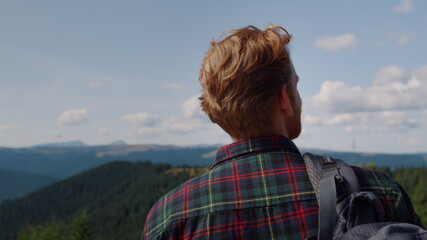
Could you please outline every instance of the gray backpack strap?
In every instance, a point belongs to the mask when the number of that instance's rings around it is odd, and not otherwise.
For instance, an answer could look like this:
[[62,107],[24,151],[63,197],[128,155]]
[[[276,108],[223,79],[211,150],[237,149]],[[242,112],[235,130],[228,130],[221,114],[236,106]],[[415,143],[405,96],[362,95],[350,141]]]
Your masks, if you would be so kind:
[[319,189],[320,179],[323,178],[323,172],[322,170],[320,161],[318,160],[318,156],[310,153],[305,153],[303,156],[304,161],[306,166],[308,175],[311,183],[315,192],[316,197],[318,202],[319,202],[320,197],[319,193]]
[[346,194],[359,191],[360,187],[358,183],[357,178],[350,166],[341,160],[328,157],[315,155],[307,153],[302,156],[306,165],[309,178],[314,188],[319,205],[319,216],[318,239],[322,240],[327,239],[332,239],[336,223],[336,218],[337,214],[336,209],[337,198],[336,181],[341,183],[346,191]]
[[344,194],[346,195],[350,195],[352,193],[361,191],[360,185],[356,175],[351,167],[342,160],[340,159],[331,158],[332,161],[335,162],[339,172],[340,182],[344,188],[343,190],[345,190]]
[[310,154],[304,154],[303,158],[306,164],[308,175],[315,191],[319,206],[319,213],[318,217],[319,221],[318,232],[318,239],[323,240],[328,240],[332,239],[334,230],[336,223],[336,195],[335,176],[339,174],[335,164],[330,159]]

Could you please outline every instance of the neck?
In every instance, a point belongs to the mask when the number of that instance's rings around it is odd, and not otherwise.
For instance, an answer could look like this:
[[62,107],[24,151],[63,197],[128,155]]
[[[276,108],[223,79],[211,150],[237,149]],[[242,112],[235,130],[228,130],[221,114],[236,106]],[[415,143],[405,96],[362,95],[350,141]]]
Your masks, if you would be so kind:
[[[287,138],[289,138],[288,135],[288,133],[285,126],[285,121],[282,117],[281,115],[276,115],[276,117],[273,117],[272,121],[272,125],[269,131],[266,131],[264,135],[276,135],[283,136]],[[240,141],[245,140],[245,139],[233,137],[234,136],[230,136],[232,142],[236,142]],[[254,137],[259,137],[257,136],[251,136]]]
[[272,129],[272,134],[276,135],[280,135],[288,138],[288,133],[286,127],[286,123],[287,119],[285,119],[285,115],[280,112],[280,110],[277,110],[272,116],[272,126],[271,131]]

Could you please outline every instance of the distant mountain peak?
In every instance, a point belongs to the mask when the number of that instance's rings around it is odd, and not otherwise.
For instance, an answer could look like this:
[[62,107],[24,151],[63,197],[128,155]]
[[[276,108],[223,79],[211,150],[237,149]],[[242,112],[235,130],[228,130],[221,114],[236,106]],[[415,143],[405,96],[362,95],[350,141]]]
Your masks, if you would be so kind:
[[117,140],[107,145],[114,146],[126,146],[128,145],[125,141],[121,140]]
[[79,140],[74,140],[76,141],[59,142],[53,143],[49,143],[37,145],[36,145],[31,148],[67,148],[80,147],[84,147],[88,146],[83,142]]

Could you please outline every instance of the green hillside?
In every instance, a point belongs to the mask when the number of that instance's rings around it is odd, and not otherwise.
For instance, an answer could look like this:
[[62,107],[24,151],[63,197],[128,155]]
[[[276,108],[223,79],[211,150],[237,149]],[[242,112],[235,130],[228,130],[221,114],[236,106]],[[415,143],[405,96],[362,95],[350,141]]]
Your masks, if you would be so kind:
[[410,168],[398,168],[391,172],[392,177],[398,181],[402,185],[409,195],[414,205],[415,210],[420,216],[423,221],[424,225],[427,226],[427,176],[427,168],[424,167],[420,168],[412,167]]
[[7,240],[16,239],[19,232],[30,225],[34,226],[48,224],[58,226],[62,224],[71,224],[72,220],[83,210],[87,211],[91,219],[91,229],[94,239],[110,240],[123,239],[139,239],[142,232],[145,217],[151,207],[158,198],[187,179],[207,169],[205,168],[179,168],[172,169],[170,164],[155,164],[148,162],[112,162],[54,184],[39,191],[17,200],[3,202],[0,206],[0,240]]
[[[67,240],[73,235],[92,236],[88,239],[116,240],[139,239],[144,225],[146,214],[157,199],[189,178],[200,174],[209,169],[205,167],[173,167],[168,164],[154,164],[150,162],[127,162],[122,161],[109,163],[56,183],[39,191],[17,200],[3,202],[0,207],[0,240],[16,240],[19,234],[21,240],[58,239],[58,235]],[[427,212],[424,208],[427,204],[427,168],[400,168],[393,170],[386,168],[379,168],[397,179],[407,191],[413,200],[416,211],[420,214],[424,222],[427,223]]]
[[53,177],[45,175],[36,174],[24,172],[13,171],[2,169],[0,169],[0,202],[7,199],[12,199],[16,198],[21,197],[31,192],[35,191],[58,180]]

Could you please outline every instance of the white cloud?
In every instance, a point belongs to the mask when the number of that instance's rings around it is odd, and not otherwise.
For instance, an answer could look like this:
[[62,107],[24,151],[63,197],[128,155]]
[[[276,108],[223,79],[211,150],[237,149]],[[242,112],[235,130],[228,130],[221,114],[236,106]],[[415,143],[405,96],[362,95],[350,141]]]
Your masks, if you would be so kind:
[[315,46],[319,48],[322,48],[328,51],[337,51],[343,49],[349,49],[353,50],[355,49],[357,44],[355,35],[353,34],[348,33],[338,36],[334,37],[330,36],[320,37],[315,40]]
[[142,113],[130,115],[122,116],[122,119],[134,124],[142,126],[138,130],[138,135],[146,137],[151,137],[160,135],[165,134],[187,134],[192,132],[197,131],[203,127],[205,123],[207,117],[201,112],[200,105],[197,95],[186,100],[182,103],[183,111],[182,115],[178,116],[173,116],[162,122],[157,121],[160,119],[157,115],[153,115],[148,113]]
[[101,86],[102,85],[98,82],[91,82],[87,84],[87,86],[93,88],[97,88]]
[[202,111],[200,107],[200,102],[198,96],[193,97],[186,100],[182,103],[182,107],[184,110],[183,116],[175,117],[171,118],[167,121],[162,124],[162,126],[166,131],[174,133],[188,133],[193,132],[199,130],[206,121],[207,117]]
[[382,111],[380,112],[362,112],[354,113],[332,114],[326,114],[321,117],[317,117],[319,121],[310,123],[306,121],[302,122],[306,125],[329,126],[343,126],[345,132],[386,132],[405,131],[422,127],[422,121],[409,117],[405,111]]
[[114,130],[110,128],[99,128],[99,133],[104,136],[109,136],[114,134]]
[[409,41],[413,40],[416,36],[416,34],[414,33],[410,33],[408,34],[398,34],[397,37],[396,44],[403,45],[407,44]]
[[305,112],[302,113],[304,114],[302,120],[304,124],[313,125],[318,125],[321,121],[321,119],[317,116],[309,114],[305,114]]
[[203,115],[202,110],[201,112],[200,102],[197,95],[183,102],[182,107],[183,105],[184,112],[184,116],[189,117],[194,117]]
[[17,131],[21,129],[21,127],[17,125],[0,125],[0,132],[8,132]]
[[400,3],[394,7],[394,11],[396,12],[405,13],[409,12],[413,10],[413,1],[411,0],[400,0]]
[[405,82],[405,78],[406,79],[411,76],[407,74],[403,69],[396,65],[390,65],[392,66],[385,67],[379,70],[376,75],[373,81],[373,84],[379,86],[384,85],[391,84],[394,82]]
[[352,87],[348,86],[343,82],[338,81],[334,82],[330,81],[325,81],[322,85],[319,93],[306,100],[305,103],[309,109],[317,109],[332,113],[362,112],[371,111],[401,110],[418,109],[427,107],[427,74],[427,66],[422,67],[411,74],[407,74],[398,66],[392,65],[379,70],[375,78],[371,87]]
[[58,139],[62,138],[62,134],[58,131],[54,131],[50,133],[51,136],[57,139]]
[[184,134],[196,131],[200,129],[203,125],[207,117],[202,113],[198,96],[194,96],[184,101],[182,105],[184,111],[183,116],[173,117],[162,123],[162,127],[165,132]]
[[173,117],[163,122],[158,126],[144,126],[138,129],[138,134],[142,136],[149,137],[158,136],[164,134],[187,134],[196,131],[200,129],[202,125],[201,119],[195,118],[177,117]]
[[159,122],[160,118],[160,116],[146,112],[139,112],[141,113],[131,114],[125,115],[120,117],[121,119],[122,120],[128,122],[128,123],[140,126],[151,126],[155,125]]
[[414,76],[420,79],[424,79],[422,80],[427,81],[427,65],[425,66],[424,66],[420,68],[415,70],[413,73]]
[[421,127],[419,120],[415,119],[409,117],[406,112],[402,111],[383,111],[385,112],[373,113],[369,113],[370,115],[367,120],[363,125],[362,130],[366,132],[387,132],[406,131],[417,128]]
[[199,118],[178,117],[173,117],[162,123],[162,127],[167,131],[169,132],[183,134],[192,132],[198,130],[202,125],[202,120]]
[[406,143],[408,144],[406,145],[413,145],[411,146],[415,145],[419,145],[421,143],[420,139],[416,138],[412,138],[408,139]]
[[407,138],[403,137],[399,137],[398,139],[397,137],[397,141],[401,143],[403,143],[407,145],[412,146],[418,145],[422,142],[419,138],[413,137]]
[[159,127],[142,127],[138,129],[138,134],[145,137],[151,137],[160,135],[164,133],[164,129],[163,129]]
[[347,124],[362,123],[366,123],[368,120],[368,115],[364,113],[350,114],[352,113],[346,113],[342,114],[336,114],[329,118],[325,118],[322,122],[322,124],[327,126],[342,125]]
[[351,133],[356,132],[356,127],[353,125],[349,125],[345,127],[344,130],[346,132]]
[[416,38],[416,33],[412,32],[413,33],[390,33],[387,35],[389,39],[390,39],[394,40],[395,44],[400,45],[405,45],[411,41]]
[[57,122],[59,126],[76,126],[84,123],[89,121],[91,118],[90,113],[89,115],[89,110],[85,108],[81,109],[73,109],[62,112]]
[[185,87],[181,84],[171,83],[168,83],[161,85],[162,87],[163,88],[171,90],[183,90],[184,88]]

